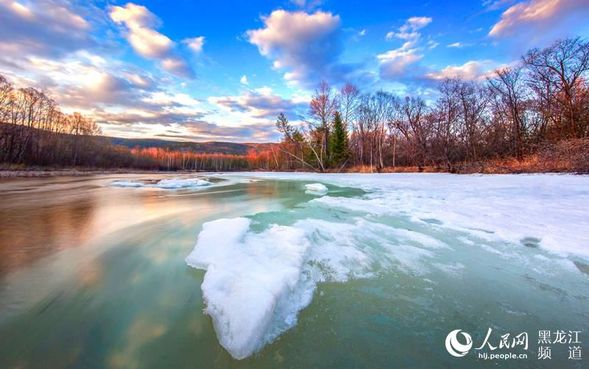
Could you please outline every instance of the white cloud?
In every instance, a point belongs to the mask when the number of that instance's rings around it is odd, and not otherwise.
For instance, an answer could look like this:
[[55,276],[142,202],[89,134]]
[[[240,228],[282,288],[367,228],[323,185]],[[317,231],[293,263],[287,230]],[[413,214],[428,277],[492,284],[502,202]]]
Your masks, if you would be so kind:
[[9,56],[20,57],[28,55],[59,56],[94,45],[89,33],[93,29],[89,19],[95,15],[79,6],[67,2],[56,0],[37,0],[33,2],[21,2],[9,0],[0,0],[0,58]]
[[184,58],[180,57],[175,49],[175,44],[171,39],[155,30],[159,26],[160,22],[158,18],[145,7],[131,3],[127,3],[124,7],[118,6],[111,6],[109,9],[109,14],[112,20],[117,24],[126,26],[126,38],[136,52],[143,57],[160,61],[162,68],[176,75],[184,77],[192,77],[194,73],[188,63]]
[[385,77],[393,77],[403,74],[408,66],[422,59],[423,55],[418,53],[417,49],[411,49],[405,50],[402,48],[400,49],[390,50],[385,53],[377,55],[377,57],[381,64],[381,75]]
[[[401,47],[376,55],[380,65],[380,73],[381,77],[386,79],[398,77],[405,73],[407,67],[415,63],[423,58],[421,48],[417,47],[421,36],[420,30],[432,22],[432,18],[428,17],[411,17],[396,31],[392,31],[386,34],[386,39],[391,40],[396,38],[404,41]],[[435,48],[438,44],[430,40],[427,45],[429,49]]]
[[400,39],[411,43],[411,47],[418,41],[421,35],[418,31],[431,23],[433,19],[429,17],[410,17],[397,31],[393,31],[389,32],[385,35],[386,40]]
[[198,54],[198,53],[202,52],[203,47],[205,42],[205,37],[203,36],[198,36],[200,37],[189,38],[182,41],[193,51],[193,52]]
[[280,113],[285,113],[292,117],[296,117],[299,112],[307,108],[307,102],[297,101],[290,99],[286,99],[273,93],[272,89],[268,87],[264,87],[259,89],[244,92],[243,94],[236,96],[231,96],[211,97],[208,99],[209,103],[214,104],[226,110],[233,112],[247,113],[251,118],[257,118],[274,119]]
[[[556,31],[550,27],[557,27],[564,24],[570,30],[576,23],[576,21],[586,21],[586,16],[589,15],[589,0],[531,0],[520,2],[510,7],[504,11],[499,21],[490,30],[489,35],[493,37],[500,37],[510,35],[519,32],[531,33],[539,31],[551,33]],[[574,19],[575,23],[571,23]]]
[[240,83],[244,85],[248,85],[249,83],[248,79],[246,75],[243,75],[240,79]]
[[459,42],[453,42],[455,43],[448,44],[447,47],[452,48],[461,48],[465,46],[463,43]]
[[427,48],[431,50],[431,49],[435,49],[438,45],[439,47],[439,43],[432,40],[429,40],[427,44]]
[[250,42],[258,47],[260,54],[273,60],[273,68],[286,71],[283,77],[290,83],[314,86],[324,79],[331,81],[336,81],[344,79],[346,74],[351,72],[350,67],[342,64],[338,61],[343,49],[340,32],[340,17],[328,12],[318,11],[311,14],[302,11],[290,12],[283,10],[275,10],[268,17],[263,17],[264,27],[259,29],[246,31]]
[[451,65],[446,67],[441,70],[426,74],[426,78],[434,80],[442,80],[450,78],[458,78],[466,80],[482,80],[489,76],[498,68],[497,64],[489,60],[472,60],[460,65]]

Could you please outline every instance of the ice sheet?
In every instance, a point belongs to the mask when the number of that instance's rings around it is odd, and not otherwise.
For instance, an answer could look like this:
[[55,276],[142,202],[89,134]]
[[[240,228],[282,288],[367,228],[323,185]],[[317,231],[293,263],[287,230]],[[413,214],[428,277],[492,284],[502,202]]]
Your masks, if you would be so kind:
[[[455,260],[456,247],[462,247],[462,254],[472,248],[479,248],[473,256],[503,258],[535,270],[537,263],[544,264],[545,270],[566,269],[576,272],[573,262],[565,257],[589,259],[589,237],[584,230],[589,228],[589,177],[562,175],[493,176],[460,176],[441,174],[366,175],[362,174],[325,175],[280,173],[250,173],[241,175],[262,178],[324,182],[330,184],[364,189],[369,194],[353,198],[322,195],[293,210],[302,214],[287,226],[271,224],[253,226],[250,218],[222,219],[205,224],[194,249],[187,259],[189,265],[206,270],[202,288],[207,307],[206,312],[211,316],[220,342],[234,358],[240,359],[253,354],[296,323],[298,312],[309,304],[318,283],[326,281],[344,282],[352,278],[371,278],[388,271],[419,276],[436,273],[459,277],[469,265]],[[531,241],[545,252],[556,254],[554,259],[527,253]],[[312,183],[312,191],[321,188],[316,183]],[[333,219],[334,209],[341,215]],[[321,213],[326,219],[315,218]]]
[[302,173],[243,173],[240,175],[262,178],[309,181],[319,181],[339,186],[358,187],[371,193],[363,198],[338,198],[326,196],[313,200],[325,206],[340,208],[372,214],[408,215],[417,218],[435,219],[443,227],[465,231],[491,239],[517,244],[529,237],[539,239],[538,246],[561,255],[574,255],[589,259],[589,233],[582,231],[589,228],[589,176],[548,174],[528,175],[463,175],[441,174],[328,174]]

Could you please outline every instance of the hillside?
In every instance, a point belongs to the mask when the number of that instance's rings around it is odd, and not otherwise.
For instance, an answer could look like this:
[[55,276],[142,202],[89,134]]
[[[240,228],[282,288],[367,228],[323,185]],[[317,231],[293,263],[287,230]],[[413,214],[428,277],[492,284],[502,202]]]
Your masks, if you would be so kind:
[[250,150],[259,150],[263,148],[267,148],[272,143],[244,143],[222,142],[215,141],[211,142],[183,142],[158,139],[134,139],[114,137],[106,137],[113,145],[124,146],[130,148],[134,148],[138,147],[143,148],[164,148],[175,151],[187,151],[197,153],[214,153],[238,155],[245,155]]

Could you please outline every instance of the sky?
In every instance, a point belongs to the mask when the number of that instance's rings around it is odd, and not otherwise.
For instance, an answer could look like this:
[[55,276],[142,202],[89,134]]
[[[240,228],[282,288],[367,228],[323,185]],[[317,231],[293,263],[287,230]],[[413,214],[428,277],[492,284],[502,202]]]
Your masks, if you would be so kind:
[[523,53],[531,48],[547,46],[556,39],[576,36],[589,37],[589,0],[552,0],[356,1],[316,0],[210,1],[170,0],[136,1],[0,0],[0,73],[18,87],[30,86],[43,90],[67,112],[82,112],[98,122],[105,135],[136,138],[155,138],[184,141],[268,142],[280,139],[274,123],[277,114],[283,112],[295,123],[302,121],[308,110],[308,102],[320,82],[325,81],[335,88],[351,82],[365,92],[384,90],[400,94],[434,97],[436,84],[447,76],[481,81],[496,69],[517,63]]

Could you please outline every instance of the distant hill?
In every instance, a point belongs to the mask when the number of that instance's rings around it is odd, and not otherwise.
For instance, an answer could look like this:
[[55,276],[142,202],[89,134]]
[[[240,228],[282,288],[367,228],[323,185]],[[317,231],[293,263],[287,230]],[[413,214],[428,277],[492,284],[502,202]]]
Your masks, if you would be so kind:
[[[260,151],[269,149],[277,143],[240,143],[216,141],[204,142],[175,141],[160,139],[137,139],[103,136],[93,136],[93,139],[108,144],[130,148],[161,148],[168,149],[172,151],[180,151],[191,152],[201,154],[221,154],[246,155],[249,150]],[[76,137],[66,133],[52,133],[45,131],[20,125],[14,125],[0,122],[0,135],[17,129],[24,138],[27,131],[41,132],[45,134],[51,134],[55,137],[60,137],[61,139],[70,140]]]
[[250,150],[255,150],[257,151],[268,148],[275,144],[271,143],[244,143],[222,142],[213,141],[211,142],[183,142],[158,139],[134,139],[114,137],[103,137],[115,145],[124,146],[130,148],[163,148],[175,151],[184,151],[198,153],[215,153],[239,155],[245,155]]

